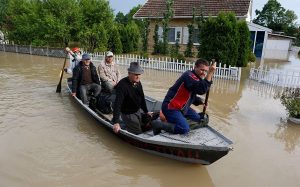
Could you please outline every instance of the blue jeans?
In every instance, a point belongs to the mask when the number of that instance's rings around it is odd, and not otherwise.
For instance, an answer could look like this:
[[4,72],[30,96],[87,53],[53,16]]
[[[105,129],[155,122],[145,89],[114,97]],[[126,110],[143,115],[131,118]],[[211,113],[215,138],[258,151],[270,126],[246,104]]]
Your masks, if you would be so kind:
[[81,99],[84,104],[88,105],[89,103],[87,95],[88,92],[92,92],[96,98],[100,93],[101,91],[101,86],[95,83],[91,83],[93,84],[80,85],[79,90],[80,88],[80,95]]
[[175,134],[184,134],[188,133],[190,129],[189,127],[189,123],[188,123],[186,118],[187,118],[193,121],[200,122],[201,117],[200,116],[199,114],[195,112],[192,108],[189,107],[187,112],[184,115],[181,111],[177,110],[171,110],[167,108],[167,105],[163,105],[162,107],[162,111],[166,118],[169,123],[173,123],[175,124],[174,131]]

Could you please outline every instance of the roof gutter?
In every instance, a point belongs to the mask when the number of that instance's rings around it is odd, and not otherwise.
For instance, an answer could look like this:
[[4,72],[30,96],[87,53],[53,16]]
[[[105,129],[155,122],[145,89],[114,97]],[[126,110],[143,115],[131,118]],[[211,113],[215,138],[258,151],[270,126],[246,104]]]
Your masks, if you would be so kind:
[[[148,19],[146,18],[151,19],[163,19],[163,17],[150,17],[152,16],[145,17],[147,16],[143,17],[136,17],[134,14],[133,19]],[[172,17],[172,19],[180,19],[193,18],[193,16],[176,16]],[[235,16],[238,18],[247,18],[247,16]],[[205,18],[211,17],[215,18],[213,17],[219,17],[217,16],[202,16]]]

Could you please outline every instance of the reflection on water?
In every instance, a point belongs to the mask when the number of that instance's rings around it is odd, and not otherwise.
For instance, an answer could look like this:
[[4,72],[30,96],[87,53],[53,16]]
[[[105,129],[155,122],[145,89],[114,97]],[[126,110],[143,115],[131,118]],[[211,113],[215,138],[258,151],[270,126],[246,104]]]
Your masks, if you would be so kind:
[[282,119],[281,120],[279,124],[277,124],[277,129],[272,135],[271,133],[271,137],[273,137],[278,140],[284,144],[284,148],[287,152],[292,153],[293,153],[296,148],[300,146],[300,126],[286,120]]
[[[286,112],[276,94],[281,92],[277,88],[262,84],[247,79],[247,68],[243,69],[242,80],[238,81],[215,79],[210,93],[208,113],[210,117],[210,125],[222,133],[233,141],[234,150],[214,164],[209,166],[191,165],[149,154],[126,144],[100,125],[73,101],[65,89],[67,85],[63,82],[61,94],[56,94],[55,90],[59,79],[58,75],[63,63],[63,59],[0,52],[0,167],[0,186],[111,186],[218,186],[290,186],[295,187],[300,185],[298,177],[300,173],[299,167],[300,161],[299,135],[300,131],[299,126],[280,120],[286,118]],[[180,74],[146,69],[141,78],[146,95],[162,100],[170,86],[176,81]],[[127,76],[127,67],[121,66],[122,76]],[[195,109],[201,111],[203,107],[195,107]],[[300,59],[289,63],[297,63]]]

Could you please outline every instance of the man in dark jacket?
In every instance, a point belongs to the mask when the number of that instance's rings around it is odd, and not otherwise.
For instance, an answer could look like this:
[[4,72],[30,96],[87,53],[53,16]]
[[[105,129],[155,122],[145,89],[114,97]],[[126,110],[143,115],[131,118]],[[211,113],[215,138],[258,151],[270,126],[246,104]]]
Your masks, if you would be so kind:
[[99,79],[96,68],[91,61],[90,58],[89,54],[82,54],[82,59],[79,63],[74,69],[73,71],[72,84],[72,96],[76,96],[76,94],[79,88],[79,90],[81,99],[84,104],[89,105],[88,97],[87,96],[87,92],[88,92],[92,91],[95,97],[96,97],[100,94],[101,88]]
[[116,91],[116,98],[113,109],[113,117],[112,121],[114,125],[113,129],[115,133],[118,133],[121,128],[119,122],[121,116],[126,126],[127,131],[132,132],[130,133],[138,134],[142,133],[142,129],[144,124],[142,122],[142,117],[141,108],[145,114],[146,113],[151,116],[153,114],[148,112],[148,111],[143,90],[142,85],[140,81],[140,76],[145,71],[139,66],[138,62],[131,62],[130,66],[128,69],[128,76],[120,80],[115,87]]
[[154,134],[158,134],[161,129],[171,132],[173,131],[176,134],[185,134],[189,132],[189,125],[186,118],[200,123],[201,116],[193,110],[190,106],[195,100],[197,94],[201,95],[206,93],[210,87],[212,83],[212,77],[216,69],[216,65],[215,63],[210,66],[206,60],[202,59],[198,59],[195,63],[194,69],[191,71],[189,70],[182,74],[172,87],[170,87],[166,95],[162,104],[162,111],[164,115],[169,123],[165,125],[156,124],[152,124],[153,126]]

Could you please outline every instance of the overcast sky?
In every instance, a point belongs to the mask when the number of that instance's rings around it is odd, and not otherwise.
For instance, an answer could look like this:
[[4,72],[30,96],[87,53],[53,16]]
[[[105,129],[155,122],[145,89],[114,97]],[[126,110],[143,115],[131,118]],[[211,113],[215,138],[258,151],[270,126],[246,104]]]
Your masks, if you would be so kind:
[[[130,9],[139,4],[143,4],[142,5],[148,0],[109,0],[110,2],[111,7],[115,10],[114,11],[115,14],[120,11],[124,13],[124,14],[128,13]],[[300,24],[300,0],[277,0],[281,5],[283,7],[286,9],[288,9],[293,10],[296,14],[298,18],[298,24]],[[253,8],[253,18],[255,18],[255,12],[254,12],[256,9],[261,10],[262,10],[263,6],[267,3],[268,0],[254,0]]]

